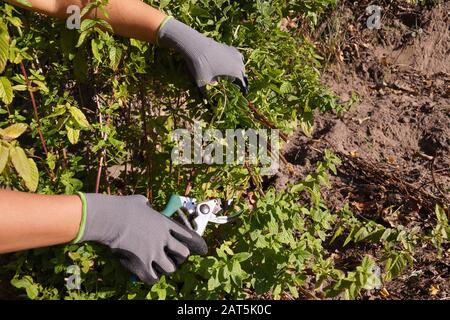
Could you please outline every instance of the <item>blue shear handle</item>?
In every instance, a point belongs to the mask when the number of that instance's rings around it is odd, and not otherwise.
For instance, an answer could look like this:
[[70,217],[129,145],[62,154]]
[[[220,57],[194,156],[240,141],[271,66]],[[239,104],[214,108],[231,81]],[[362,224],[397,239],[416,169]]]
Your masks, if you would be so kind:
[[183,207],[183,203],[180,196],[176,195],[172,195],[169,200],[168,204],[167,204],[165,209],[161,212],[162,214],[168,217],[170,217],[179,209]]

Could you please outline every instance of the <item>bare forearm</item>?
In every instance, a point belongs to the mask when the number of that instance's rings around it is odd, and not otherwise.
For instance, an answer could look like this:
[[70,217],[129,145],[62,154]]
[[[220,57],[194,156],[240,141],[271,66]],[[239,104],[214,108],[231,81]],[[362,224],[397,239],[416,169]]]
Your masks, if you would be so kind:
[[82,204],[79,196],[54,196],[31,194],[5,190],[0,190],[0,253],[11,252],[66,243],[72,241],[76,236],[79,229],[82,215]]
[[[108,13],[108,17],[105,17],[100,10],[94,10],[89,13],[89,17],[97,17],[108,21],[117,35],[133,38],[154,43],[156,38],[157,31],[161,23],[166,16],[165,14],[139,0],[109,0],[106,10]],[[15,0],[6,0],[6,2],[57,18],[64,19],[68,17],[67,8],[71,5],[76,5],[82,8],[91,1],[87,0],[28,0],[32,4],[32,8],[25,7],[21,5]]]

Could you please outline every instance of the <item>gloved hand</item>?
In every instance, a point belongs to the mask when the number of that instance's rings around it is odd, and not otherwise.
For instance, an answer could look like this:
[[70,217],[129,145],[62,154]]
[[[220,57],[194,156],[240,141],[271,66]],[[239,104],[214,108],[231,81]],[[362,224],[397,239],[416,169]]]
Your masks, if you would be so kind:
[[85,194],[79,193],[83,203],[83,219],[78,237],[74,242],[94,241],[109,246],[115,254],[119,255],[120,261],[124,267],[136,275],[142,281],[148,284],[155,283],[163,273],[167,275],[176,271],[177,267],[186,260],[190,254],[207,254],[207,246],[204,240],[199,235],[174,221],[164,216],[150,207],[146,198],[140,195],[130,196],[112,196],[97,194]]
[[181,22],[169,16],[162,24],[158,32],[158,44],[164,47],[173,48],[183,56],[187,64],[188,68],[195,80],[198,87],[204,91],[206,85],[216,80],[220,77],[230,78],[238,85],[243,93],[246,94],[248,90],[248,84],[245,72],[244,59],[242,54],[234,47],[219,43],[212,39],[205,36]]

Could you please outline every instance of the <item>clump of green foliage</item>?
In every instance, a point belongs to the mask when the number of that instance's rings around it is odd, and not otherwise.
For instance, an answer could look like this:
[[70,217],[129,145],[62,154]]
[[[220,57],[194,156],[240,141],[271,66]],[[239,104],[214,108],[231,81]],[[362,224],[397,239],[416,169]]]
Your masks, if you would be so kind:
[[[264,187],[259,170],[248,166],[174,166],[169,159],[173,143],[169,137],[175,128],[189,127],[193,119],[200,120],[210,128],[265,128],[248,106],[250,101],[268,121],[287,134],[299,126],[307,133],[311,132],[314,110],[327,111],[341,108],[331,92],[319,83],[320,58],[308,38],[280,28],[281,18],[298,14],[313,26],[327,7],[336,3],[332,0],[288,1],[176,0],[147,1],[215,39],[238,47],[245,54],[251,90],[245,98],[233,84],[222,82],[210,88],[206,105],[192,85],[181,59],[176,55],[147,43],[112,36],[105,21],[84,19],[80,30],[68,30],[63,22],[16,9],[6,3],[0,6],[0,184],[19,190],[53,194],[100,191],[115,194],[145,194],[156,209],[162,209],[172,193],[190,195],[202,199],[214,197],[237,198],[243,207],[242,219],[236,224],[211,228],[205,236],[210,247],[208,257],[193,257],[175,274],[150,287],[131,281],[128,274],[106,248],[94,244],[70,245],[34,250],[1,257],[0,276],[25,291],[30,299],[102,299],[106,298],[139,299],[238,298],[268,295],[276,299],[288,294],[295,298],[334,297],[357,298],[363,290],[371,290],[401,273],[412,262],[413,248],[421,239],[419,235],[400,229],[390,229],[356,217],[346,208],[339,212],[331,212],[322,204],[320,191],[328,182],[328,175],[336,171],[339,159],[327,150],[315,173],[283,192]],[[367,255],[353,271],[345,272],[338,268],[328,247],[345,235],[342,245],[364,241],[384,244],[385,257],[380,260]],[[440,223],[432,235],[438,247],[448,239],[449,229],[445,214],[436,209]],[[81,268],[81,290],[70,290],[65,286],[70,264]],[[105,1],[93,1],[91,6],[102,6]],[[299,198],[309,198],[303,205]]]

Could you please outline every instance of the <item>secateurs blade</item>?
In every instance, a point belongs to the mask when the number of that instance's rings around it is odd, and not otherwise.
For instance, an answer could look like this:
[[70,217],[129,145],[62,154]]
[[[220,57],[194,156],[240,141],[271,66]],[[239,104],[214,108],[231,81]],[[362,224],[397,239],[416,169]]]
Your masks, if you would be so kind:
[[162,214],[170,218],[176,211],[180,218],[187,227],[193,230],[199,235],[203,235],[209,222],[220,224],[225,224],[233,221],[237,219],[241,212],[229,216],[223,215],[218,216],[219,213],[224,213],[232,207],[233,201],[234,200],[212,199],[199,202],[194,198],[175,195],[172,195],[166,207],[162,212]]

